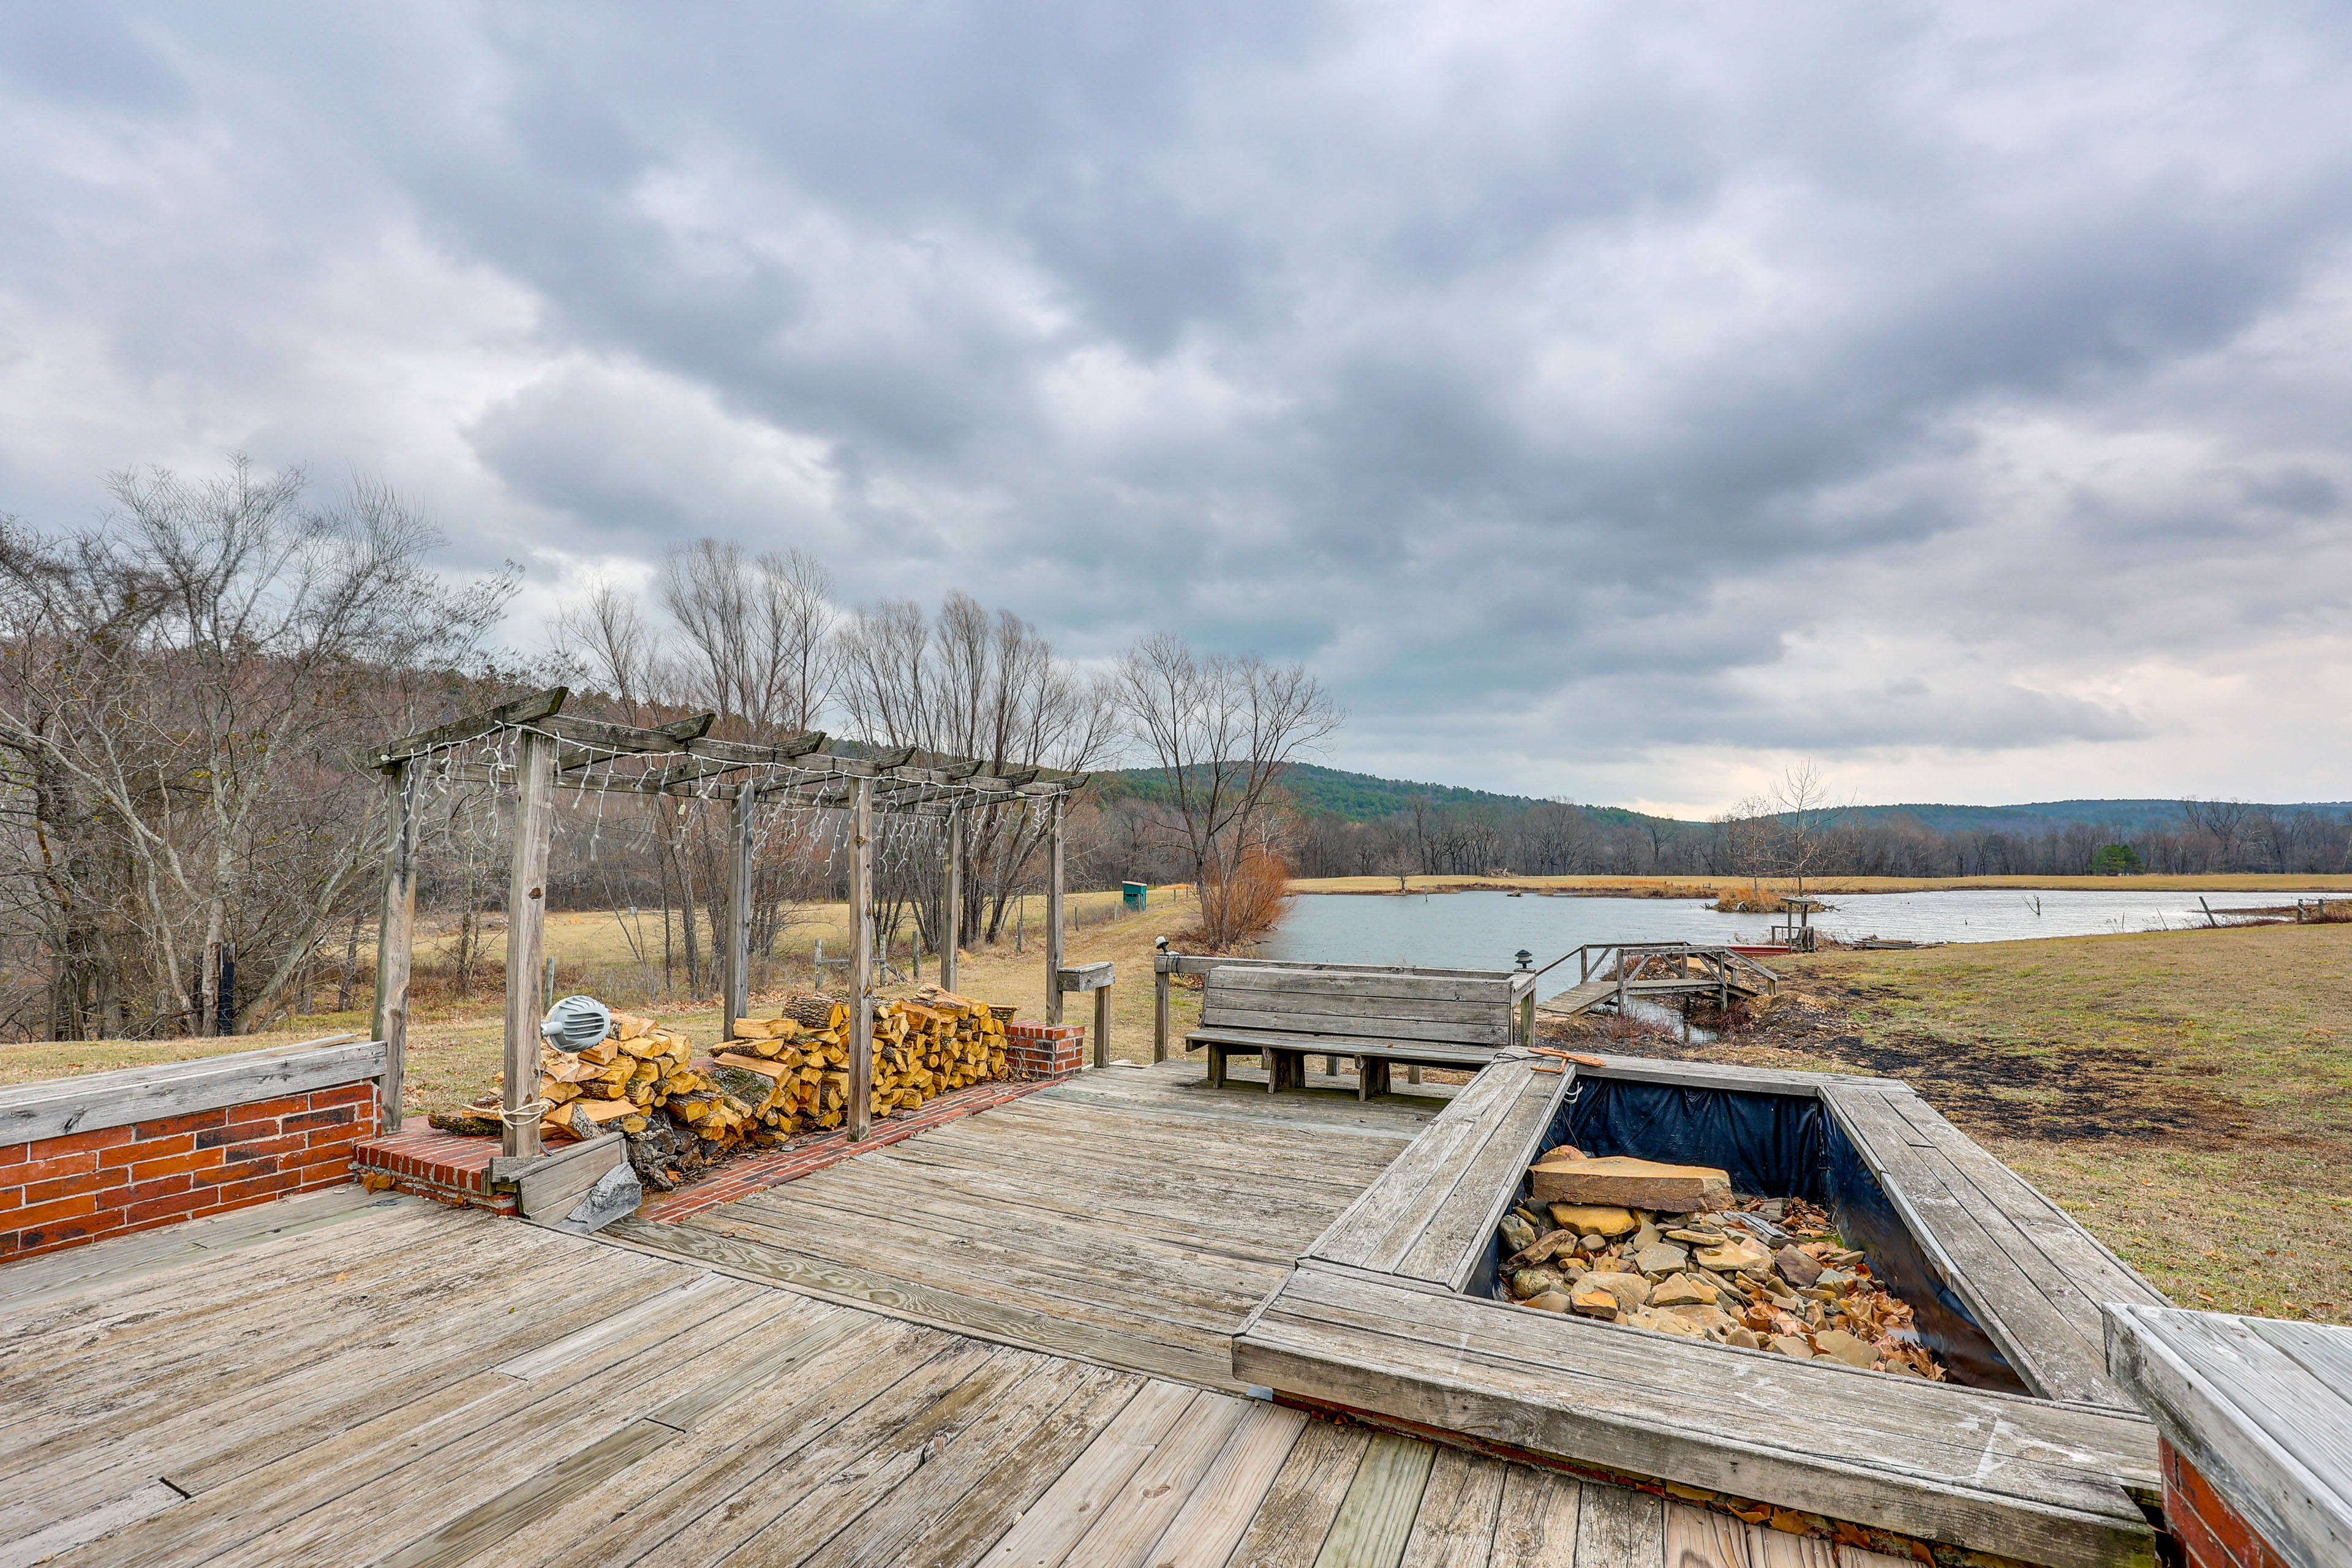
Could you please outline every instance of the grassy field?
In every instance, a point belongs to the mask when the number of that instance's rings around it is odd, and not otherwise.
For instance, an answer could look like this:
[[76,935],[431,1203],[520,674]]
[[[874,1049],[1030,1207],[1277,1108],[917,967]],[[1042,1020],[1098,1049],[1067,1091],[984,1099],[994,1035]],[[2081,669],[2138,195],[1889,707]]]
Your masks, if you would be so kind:
[[1897,1077],[2059,1203],[2181,1304],[2350,1323],[2352,1317],[2352,925],[2281,925],[1947,946],[1909,952],[1832,952],[1780,961],[1788,997],[1754,1029],[1712,1045],[1686,1047],[1664,1035],[1622,1048],[1659,1055]]
[[[1807,878],[1807,892],[1846,895],[1944,890],[2060,889],[2235,892],[2352,890],[2352,875],[2229,874],[2210,876],[1887,878],[1878,877]],[[1402,879],[1391,876],[1296,879],[1293,891],[1313,893],[1395,894],[1476,889],[1544,889],[1595,896],[1686,898],[1712,898],[1725,889],[1748,886],[1750,879],[1729,877],[1412,877]],[[1762,885],[1783,892],[1795,890],[1792,879],[1765,878]]]

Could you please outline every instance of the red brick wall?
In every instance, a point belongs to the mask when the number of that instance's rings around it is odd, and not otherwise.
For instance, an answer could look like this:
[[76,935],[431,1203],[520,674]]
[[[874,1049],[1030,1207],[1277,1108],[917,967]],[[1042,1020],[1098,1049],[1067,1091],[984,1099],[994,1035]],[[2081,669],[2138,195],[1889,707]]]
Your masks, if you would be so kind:
[[1006,1025],[1008,1068],[1013,1077],[1024,1079],[1051,1078],[1071,1076],[1083,1068],[1087,1031],[1084,1026],[1013,1022]]
[[2160,1443],[2167,1528],[2179,1540],[2189,1568],[2290,1568],[2285,1558],[2271,1548],[2187,1459],[2168,1443]]
[[357,1082],[241,1105],[0,1147],[0,1259],[48,1251],[112,1234],[138,1230],[257,1203],[283,1194],[348,1181],[354,1144],[375,1131],[378,1115],[374,1083]]

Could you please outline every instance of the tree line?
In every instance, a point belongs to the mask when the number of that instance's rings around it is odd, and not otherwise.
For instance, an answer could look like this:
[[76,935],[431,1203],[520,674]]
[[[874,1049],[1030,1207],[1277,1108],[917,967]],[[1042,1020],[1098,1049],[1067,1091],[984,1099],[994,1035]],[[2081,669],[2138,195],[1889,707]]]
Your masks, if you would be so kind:
[[[1624,816],[1563,801],[1450,807],[1417,803],[1381,819],[1356,823],[1328,813],[1297,816],[1286,839],[1298,874],[1305,877],[1524,875],[1685,876],[1715,878],[2085,876],[2117,868],[2171,874],[2331,874],[2352,870],[2352,820],[2345,813],[2189,800],[2176,826],[2165,827],[2086,823],[2055,826],[2039,832],[1932,828],[1908,814],[1866,816],[1819,807],[1798,814],[1752,806],[1701,823]],[[2102,860],[2102,851],[2116,847],[2129,852]]]
[[[1118,840],[1143,832],[1150,852],[1201,888],[1204,941],[1230,942],[1275,840],[1281,768],[1340,722],[1341,713],[1305,669],[1246,656],[1201,655],[1172,636],[1144,637],[1106,668],[1081,669],[1021,616],[950,590],[934,607],[902,599],[847,607],[814,557],[701,539],[669,551],[645,593],[598,585],[561,606],[546,653],[523,658],[493,645],[520,571],[452,576],[432,563],[442,537],[389,486],[366,480],[322,498],[298,469],[270,475],[239,458],[211,478],[130,470],[109,479],[111,509],[90,527],[43,531],[0,514],[0,1038],[149,1037],[254,1030],[290,1015],[353,1007],[365,985],[387,817],[370,748],[542,685],[570,684],[568,711],[643,725],[713,710],[715,736],[763,743],[815,729],[856,743],[973,757],[996,773],[1036,765],[1086,772],[1141,759],[1181,778],[1171,806],[1141,830],[1085,802],[1067,825],[1076,885],[1110,885],[1133,872]],[[608,910],[656,994],[706,995],[717,984],[723,811],[669,797],[578,792],[560,808],[549,887],[555,906]],[[418,878],[433,973],[457,994],[496,983],[508,841],[506,803],[490,786],[449,784],[429,800]],[[759,841],[752,895],[754,958],[772,955],[807,902],[841,896],[846,865],[841,813],[782,813]],[[971,814],[964,838],[962,931],[992,942],[1043,875],[1044,816],[1010,808]],[[933,946],[945,927],[937,840],[923,822],[889,823],[879,857],[879,924]]]

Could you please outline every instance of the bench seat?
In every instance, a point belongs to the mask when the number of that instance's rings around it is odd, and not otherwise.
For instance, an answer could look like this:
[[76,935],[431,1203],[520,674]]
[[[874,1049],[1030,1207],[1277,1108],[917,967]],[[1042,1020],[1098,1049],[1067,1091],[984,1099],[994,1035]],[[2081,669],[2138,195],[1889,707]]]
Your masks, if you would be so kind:
[[1267,1063],[1269,1093],[1282,1087],[1303,1087],[1307,1055],[1349,1056],[1359,1062],[1359,1099],[1389,1091],[1389,1065],[1394,1063],[1475,1072],[1494,1059],[1492,1048],[1418,1042],[1400,1042],[1363,1037],[1254,1029],[1210,1028],[1195,1030],[1186,1036],[1187,1049],[1202,1045],[1209,1047],[1209,1077],[1212,1087],[1224,1087],[1226,1059],[1233,1054],[1257,1055]]

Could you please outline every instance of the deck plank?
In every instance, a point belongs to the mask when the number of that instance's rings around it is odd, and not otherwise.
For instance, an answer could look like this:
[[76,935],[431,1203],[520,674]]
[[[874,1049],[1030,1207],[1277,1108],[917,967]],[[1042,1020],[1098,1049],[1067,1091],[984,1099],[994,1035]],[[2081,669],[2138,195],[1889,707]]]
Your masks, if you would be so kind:
[[1315,1561],[1315,1568],[1397,1568],[1409,1543],[1438,1450],[1427,1442],[1384,1432],[1374,1434]]
[[2046,1202],[2018,1181],[2003,1184],[1983,1174],[1981,1150],[1977,1181],[1954,1162],[1958,1149],[1927,1125],[1908,1090],[1831,1090],[1829,1103],[1882,1178],[1882,1185],[1917,1238],[1943,1256],[1948,1281],[2028,1384],[2047,1397],[2087,1402],[2126,1410],[2137,1407],[2105,1373],[2100,1304],[2092,1290],[2116,1290],[2133,1303],[2152,1302],[2153,1289],[2120,1266],[2102,1263],[2084,1279],[2053,1260],[2034,1234],[2020,1225],[2010,1207],[2042,1206]]
[[1366,1430],[1312,1422],[1293,1447],[1269,1489],[1265,1500],[1228,1562],[1228,1568],[1312,1568],[1371,1441]]
[[1223,1568],[1262,1507],[1269,1490],[1309,1421],[1299,1412],[1253,1401],[1232,1439],[1200,1481],[1147,1558],[1152,1568]]
[[1402,1561],[1402,1568],[1487,1568],[1493,1553],[1505,1480],[1510,1466],[1451,1447],[1438,1449]]
[[1583,1484],[1578,1516],[1574,1568],[1660,1568],[1664,1563],[1664,1521],[1661,1499],[1618,1486],[1587,1482]]
[[1052,1568],[1064,1562],[1103,1510],[1124,1488],[1196,1401],[1219,1397],[1179,1384],[1156,1380],[1143,1387],[1022,1516],[982,1560],[992,1568]]
[[1570,1568],[1575,1559],[1582,1486],[1574,1479],[1554,1472],[1515,1464],[1507,1468],[1497,1516],[1489,1568]]

